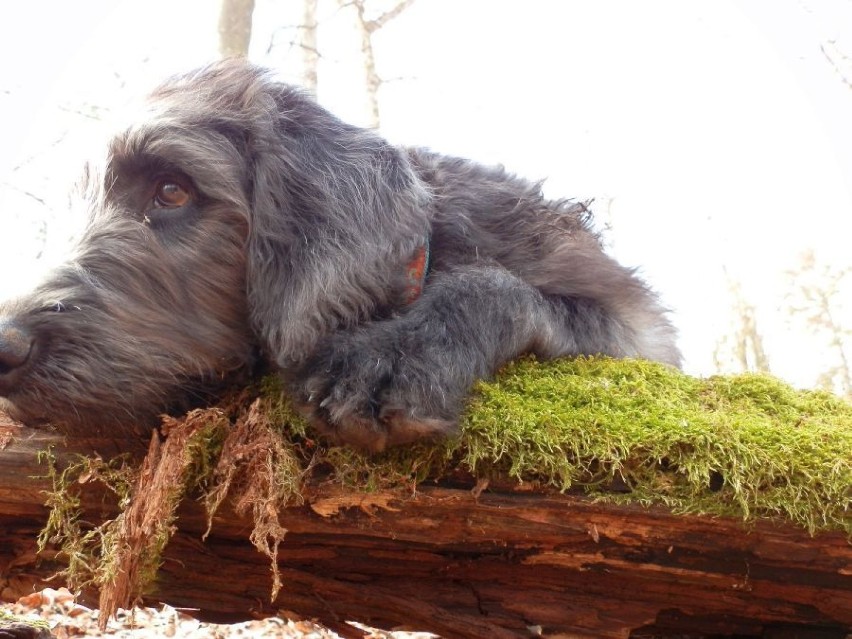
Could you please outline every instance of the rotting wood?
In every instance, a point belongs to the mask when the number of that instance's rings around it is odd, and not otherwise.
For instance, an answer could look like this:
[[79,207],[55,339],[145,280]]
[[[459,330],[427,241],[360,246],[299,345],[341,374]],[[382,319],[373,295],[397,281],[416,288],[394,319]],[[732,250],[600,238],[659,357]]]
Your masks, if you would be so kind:
[[[629,637],[631,633],[704,633],[779,636],[778,632],[821,631],[827,637],[843,637],[852,624],[852,546],[842,533],[811,535],[796,526],[760,522],[746,527],[737,520],[673,515],[664,510],[597,504],[578,496],[513,491],[492,485],[476,496],[473,483],[467,487],[421,486],[415,491],[361,495],[333,486],[310,486],[307,505],[288,508],[281,518],[289,532],[278,554],[283,588],[274,603],[269,601],[271,580],[268,561],[247,540],[252,524],[225,507],[215,518],[210,536],[202,543],[207,517],[200,504],[186,499],[179,512],[178,531],[168,545],[156,587],[145,599],[196,610],[198,617],[221,620],[288,612],[338,625],[349,618],[385,628],[402,626],[434,631],[445,637],[523,637],[540,628],[545,636]],[[115,442],[106,438],[64,443],[51,433],[0,425],[0,429],[13,434],[0,455],[0,597],[8,601],[45,585],[43,581],[62,567],[49,552],[37,559],[34,541],[46,515],[36,452],[52,444],[60,456],[100,449],[105,456],[130,446],[144,451],[145,442]],[[87,520],[94,522],[111,515],[100,493],[84,493]],[[83,593],[92,602],[96,593]]]

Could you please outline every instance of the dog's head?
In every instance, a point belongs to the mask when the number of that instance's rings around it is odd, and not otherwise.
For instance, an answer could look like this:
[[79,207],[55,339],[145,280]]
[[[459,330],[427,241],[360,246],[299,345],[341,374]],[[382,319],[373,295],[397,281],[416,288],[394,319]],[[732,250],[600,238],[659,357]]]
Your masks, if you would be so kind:
[[402,154],[373,133],[340,122],[297,90],[270,80],[264,72],[240,62],[224,62],[172,80],[153,92],[144,114],[112,139],[103,162],[88,168],[80,190],[91,213],[72,257],[30,294],[0,305],[0,398],[0,406],[24,421],[46,420],[71,426],[124,428],[153,422],[158,414],[201,395],[251,365],[258,351],[275,365],[286,366],[306,356],[326,332],[359,321],[385,301],[394,264],[403,263],[428,231],[422,208],[427,199]]

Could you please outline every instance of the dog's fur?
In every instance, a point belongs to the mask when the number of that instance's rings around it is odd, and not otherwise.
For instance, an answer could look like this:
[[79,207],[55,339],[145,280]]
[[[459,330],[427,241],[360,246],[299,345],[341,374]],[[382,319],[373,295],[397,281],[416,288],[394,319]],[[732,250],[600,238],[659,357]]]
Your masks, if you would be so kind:
[[[464,397],[476,379],[490,376],[502,363],[528,352],[543,358],[600,353],[620,357],[642,357],[680,365],[674,331],[652,292],[634,274],[604,254],[582,205],[544,199],[538,186],[495,168],[422,150],[393,147],[375,133],[343,123],[298,90],[270,80],[266,73],[241,62],[220,63],[167,82],[150,97],[147,116],[113,138],[103,167],[88,169],[83,189],[92,214],[72,258],[29,295],[0,306],[0,392],[10,413],[26,421],[51,420],[72,428],[109,427],[122,432],[196,398],[254,364],[258,356],[282,372],[296,400],[329,439],[371,450],[453,431]],[[422,246],[429,246],[432,262],[421,296],[407,304],[407,265]],[[152,197],[164,180],[186,185],[191,200],[176,208],[162,208]]]

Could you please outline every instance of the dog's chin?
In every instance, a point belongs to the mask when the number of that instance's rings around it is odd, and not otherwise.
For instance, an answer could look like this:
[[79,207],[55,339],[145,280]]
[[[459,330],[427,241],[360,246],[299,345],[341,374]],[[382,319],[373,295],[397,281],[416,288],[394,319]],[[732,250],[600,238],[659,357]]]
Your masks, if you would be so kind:
[[[37,411],[29,409],[26,405],[9,399],[0,397],[0,425],[8,425],[51,433],[59,433],[65,435],[75,435],[81,432],[80,425],[65,424],[45,415],[43,408]],[[104,429],[100,427],[93,428],[89,425],[89,432],[100,432]]]
[[39,418],[27,425],[40,430],[51,430],[71,439],[91,441],[93,444],[99,440],[125,440],[135,439],[141,441],[146,441],[162,422],[162,414],[149,413],[134,415],[115,415],[90,413],[70,415],[57,413],[49,418]]
[[30,418],[19,410],[17,406],[8,399],[4,397],[0,397],[0,424],[6,425],[8,421],[12,423],[8,425],[30,426],[39,422]]
[[133,414],[126,412],[116,414],[106,410],[80,410],[71,406],[58,406],[36,405],[21,397],[4,398],[0,397],[0,417],[7,416],[16,424],[37,430],[57,432],[68,437],[99,438],[117,436],[140,436],[149,435],[161,422],[162,411]]
[[[163,393],[168,399],[164,402],[145,402],[140,406],[124,406],[120,409],[112,410],[81,405],[71,400],[59,401],[49,405],[32,399],[25,393],[10,393],[9,397],[0,396],[0,420],[36,429],[56,431],[66,436],[89,438],[124,436],[138,437],[148,436],[161,425],[164,415],[179,416],[193,409],[214,405],[236,388],[244,388],[252,376],[246,369],[206,379],[187,380],[181,385]],[[121,398],[116,398],[113,406],[122,406]]]

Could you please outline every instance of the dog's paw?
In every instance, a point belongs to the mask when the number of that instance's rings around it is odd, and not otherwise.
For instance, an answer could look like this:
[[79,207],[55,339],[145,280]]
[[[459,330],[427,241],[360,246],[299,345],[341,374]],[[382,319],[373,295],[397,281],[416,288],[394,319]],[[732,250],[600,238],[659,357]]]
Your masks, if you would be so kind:
[[379,418],[380,409],[378,398],[381,391],[389,382],[395,367],[394,355],[371,344],[361,334],[338,334],[322,346],[301,368],[295,377],[294,389],[299,407],[319,433],[331,443],[349,445],[368,452],[382,451],[387,445],[388,431]]
[[[296,388],[297,403],[312,425],[331,443],[351,446],[366,452],[379,452],[391,446],[406,444],[417,440],[447,435],[455,429],[455,421],[448,416],[446,410],[437,410],[445,394],[434,379],[420,379],[411,369],[411,358],[391,346],[381,346],[362,339],[349,337],[336,340],[316,354],[302,369]],[[438,397],[429,397],[429,388]]]

